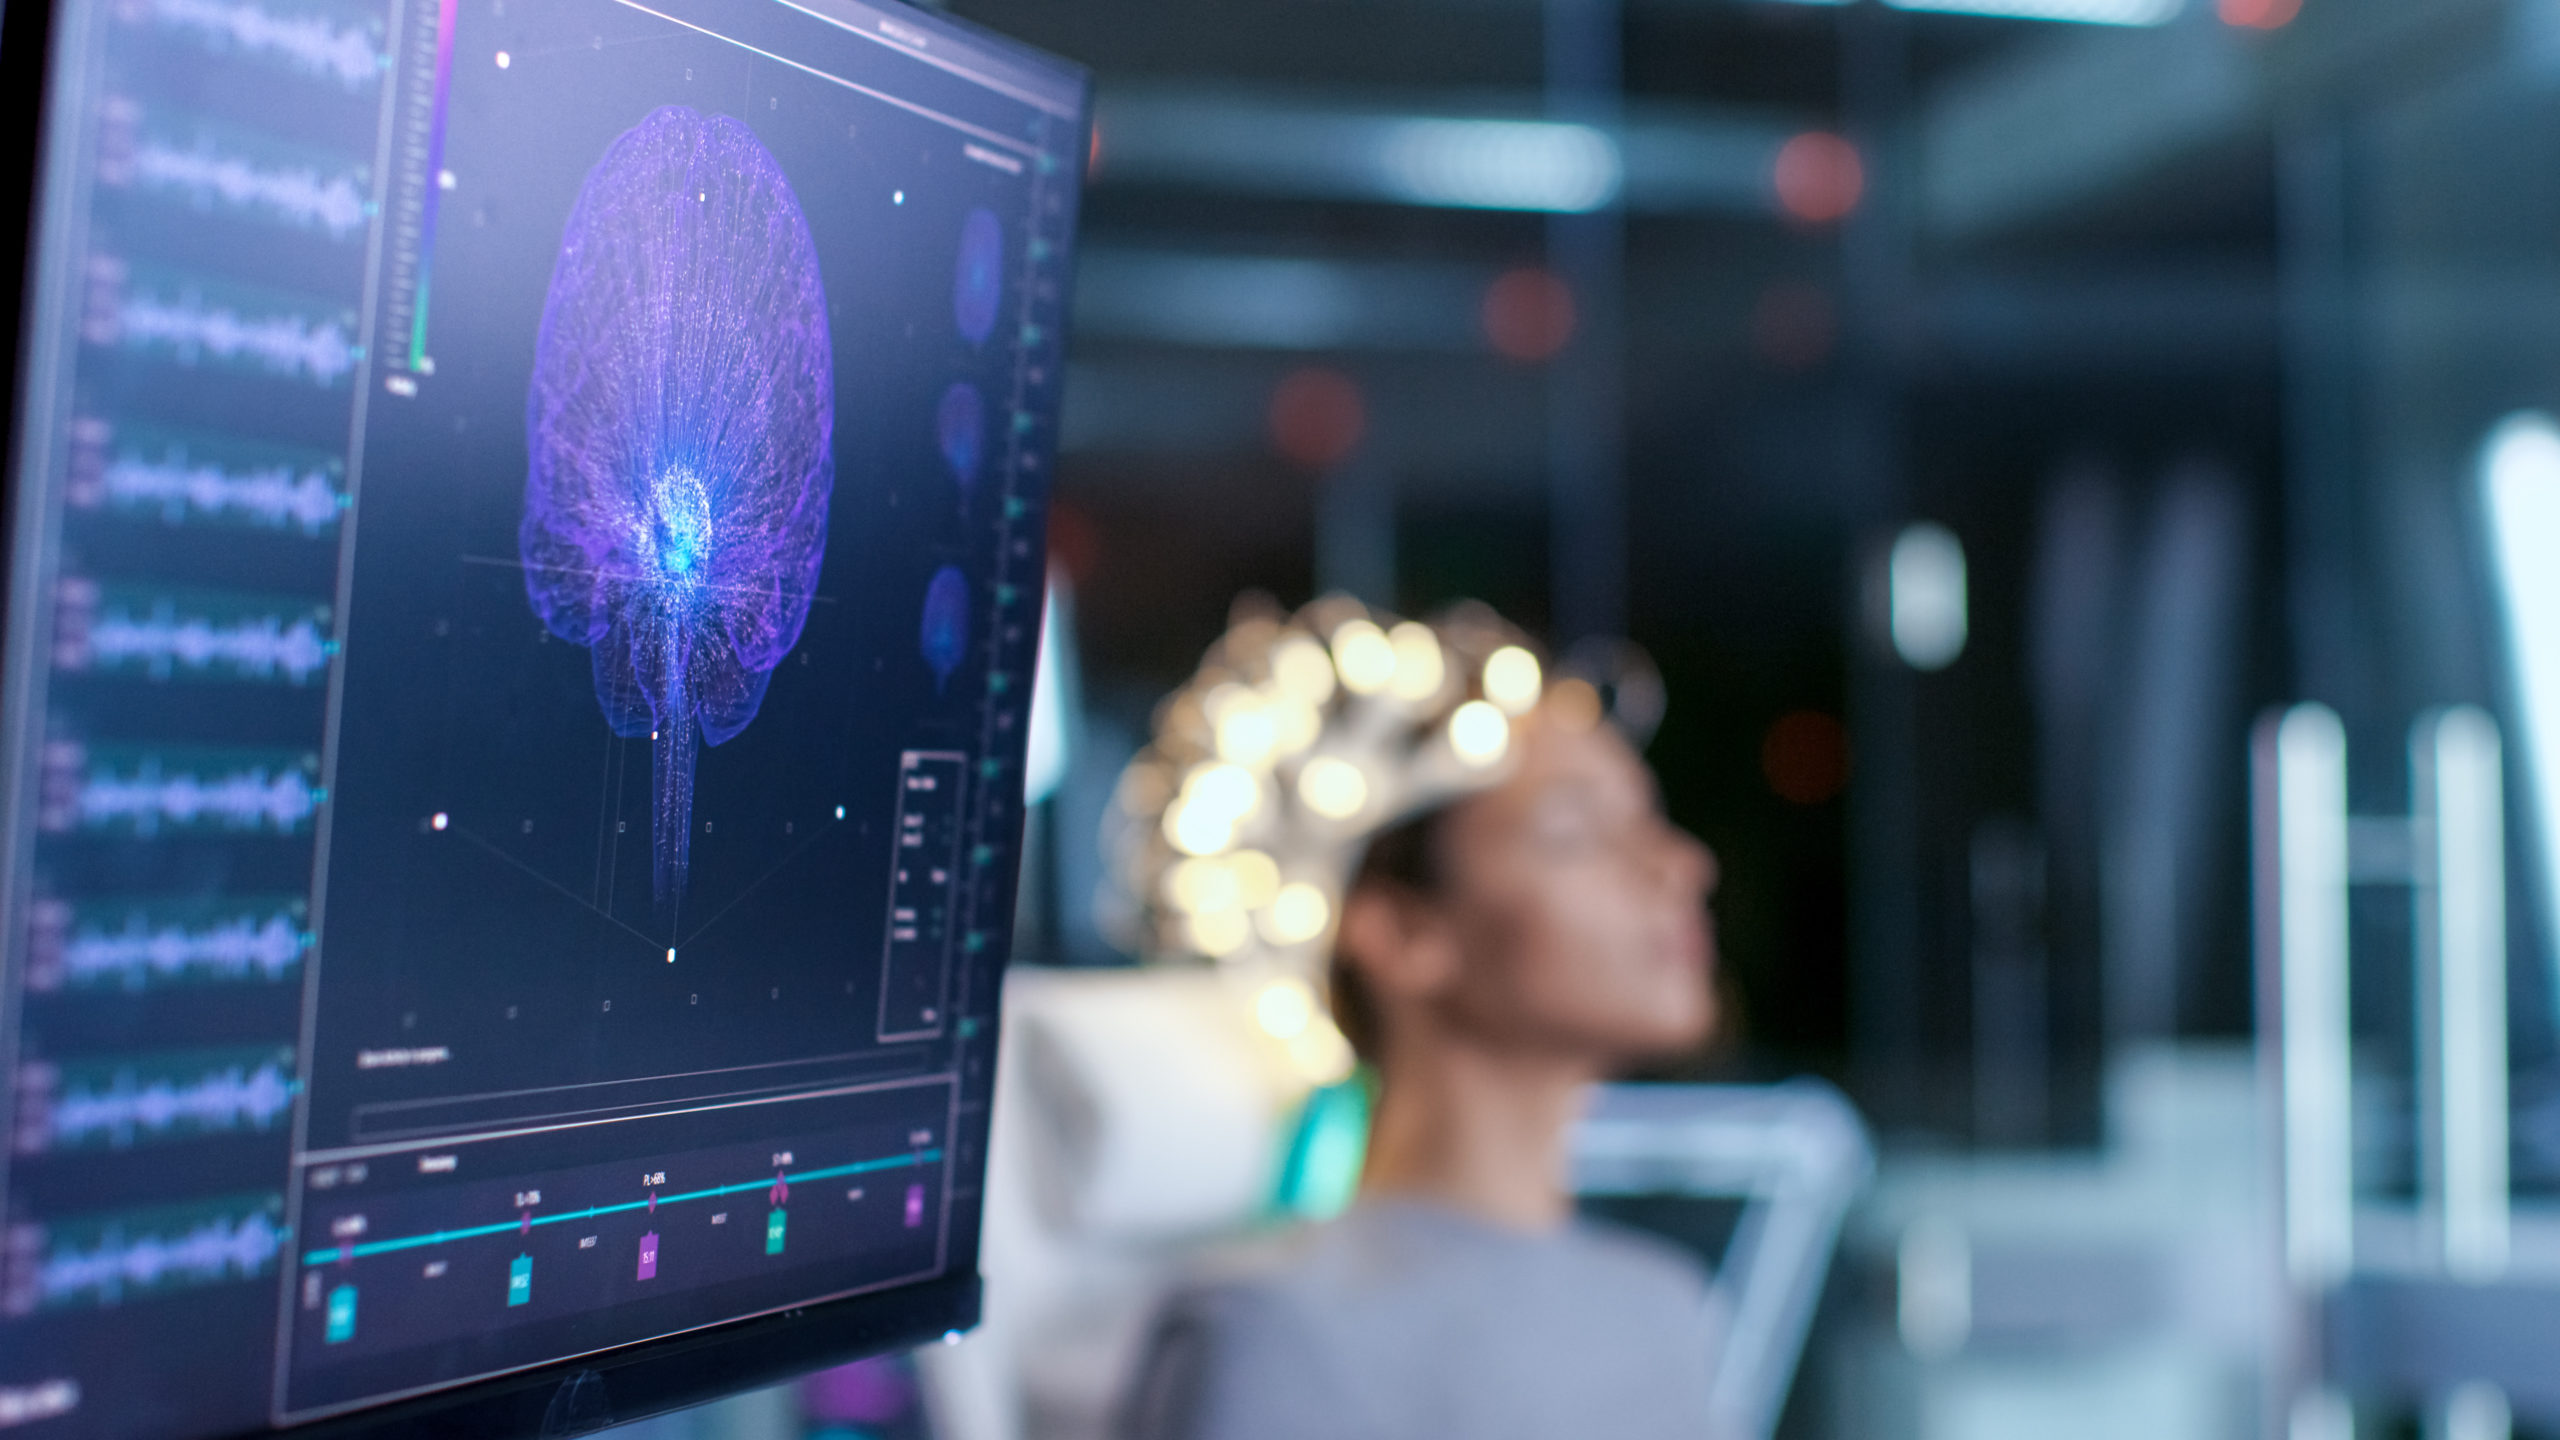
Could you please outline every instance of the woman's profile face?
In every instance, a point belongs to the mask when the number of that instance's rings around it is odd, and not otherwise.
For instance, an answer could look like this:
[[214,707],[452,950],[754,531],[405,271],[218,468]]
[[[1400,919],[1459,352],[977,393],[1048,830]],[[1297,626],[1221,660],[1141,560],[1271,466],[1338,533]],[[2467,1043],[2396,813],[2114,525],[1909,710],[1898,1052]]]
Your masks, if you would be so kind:
[[1519,767],[1504,784],[1452,810],[1441,834],[1445,916],[1464,958],[1448,1003],[1470,1028],[1490,1039],[1614,1065],[1691,1047],[1704,1039],[1715,1017],[1709,976],[1715,955],[1706,905],[1717,883],[1717,863],[1706,847],[1663,817],[1650,771],[1609,727],[1574,728],[1543,716],[1515,729]]

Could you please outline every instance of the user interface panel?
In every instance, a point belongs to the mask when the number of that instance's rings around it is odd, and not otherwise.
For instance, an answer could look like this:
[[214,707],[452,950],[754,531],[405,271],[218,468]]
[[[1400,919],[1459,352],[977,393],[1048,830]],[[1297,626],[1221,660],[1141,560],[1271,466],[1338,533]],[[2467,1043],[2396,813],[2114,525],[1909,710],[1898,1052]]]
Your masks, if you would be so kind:
[[914,11],[836,0],[67,0],[56,9],[8,533],[0,1041],[0,1425],[39,1434],[193,1436],[284,1424],[974,1266],[996,984],[1009,930],[1067,260],[1087,134],[1081,73]]

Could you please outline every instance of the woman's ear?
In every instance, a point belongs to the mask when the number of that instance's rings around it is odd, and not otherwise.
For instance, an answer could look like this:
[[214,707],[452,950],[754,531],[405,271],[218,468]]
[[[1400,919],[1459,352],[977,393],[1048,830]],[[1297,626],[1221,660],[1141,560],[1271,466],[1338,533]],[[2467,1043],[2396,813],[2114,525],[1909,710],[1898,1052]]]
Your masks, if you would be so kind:
[[1437,997],[1454,983],[1458,972],[1458,953],[1454,935],[1437,908],[1422,897],[1392,886],[1360,885],[1346,898],[1337,944],[1382,1006],[1427,1002]]

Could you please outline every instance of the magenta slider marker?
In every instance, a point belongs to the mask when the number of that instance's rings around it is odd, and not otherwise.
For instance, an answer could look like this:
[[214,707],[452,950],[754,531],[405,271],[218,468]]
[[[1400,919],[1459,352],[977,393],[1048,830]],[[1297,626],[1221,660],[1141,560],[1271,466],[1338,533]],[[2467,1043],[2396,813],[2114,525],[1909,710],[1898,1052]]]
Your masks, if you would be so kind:
[[918,1228],[923,1223],[925,1190],[922,1184],[908,1186],[905,1198],[904,1211],[904,1223],[907,1228]]
[[659,1248],[659,1236],[653,1231],[644,1235],[640,1241],[636,1279],[644,1281],[653,1279],[657,1276]]

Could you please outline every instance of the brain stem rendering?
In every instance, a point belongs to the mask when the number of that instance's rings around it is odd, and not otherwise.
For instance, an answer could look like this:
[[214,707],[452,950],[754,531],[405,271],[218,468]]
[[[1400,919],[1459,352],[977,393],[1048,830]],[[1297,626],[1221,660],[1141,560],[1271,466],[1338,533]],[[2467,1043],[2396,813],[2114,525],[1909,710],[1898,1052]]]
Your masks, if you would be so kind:
[[586,179],[566,226],[542,317],[527,408],[529,466],[519,544],[531,606],[552,634],[590,649],[595,697],[615,735],[654,737],[653,889],[661,919],[672,925],[687,877],[697,743],[719,746],[755,718],[774,670],[801,635],[822,562],[832,484],[833,363],[817,254],[798,202],[775,160],[743,123],[674,106],[659,109],[614,141]]

